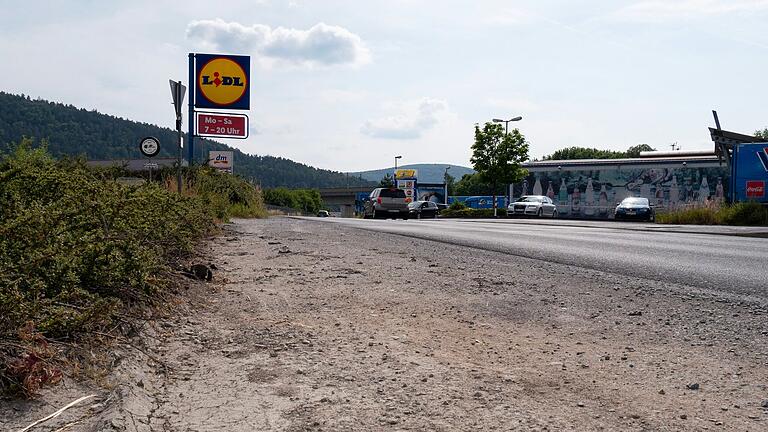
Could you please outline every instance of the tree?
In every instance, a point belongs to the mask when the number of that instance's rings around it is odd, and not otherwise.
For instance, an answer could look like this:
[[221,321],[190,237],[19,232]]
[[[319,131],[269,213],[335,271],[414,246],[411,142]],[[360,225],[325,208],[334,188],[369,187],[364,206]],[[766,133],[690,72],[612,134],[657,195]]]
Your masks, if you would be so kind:
[[[456,182],[454,186],[452,195],[462,196],[487,195],[492,189],[492,185],[481,180],[479,174],[475,173],[475,174],[464,174],[461,179]],[[497,185],[495,193],[500,194],[504,193],[505,185]]]
[[481,181],[488,183],[492,186],[494,217],[497,209],[496,192],[498,184],[506,184],[518,182],[527,175],[527,171],[521,167],[521,163],[528,159],[528,152],[529,146],[524,137],[517,128],[506,134],[501,124],[486,122],[482,130],[475,124],[475,141],[472,147],[473,154],[470,160]]
[[558,150],[551,154],[543,157],[543,160],[563,160],[586,159],[614,159],[626,157],[626,153],[608,150],[602,150],[594,148],[577,147],[575,146]]
[[767,141],[768,141],[768,128],[764,128],[764,129],[755,131],[754,136],[757,137],[764,139]]
[[640,144],[633,146],[629,147],[625,153],[626,157],[631,158],[635,158],[640,157],[640,153],[646,151],[656,151],[656,149],[647,144]]
[[389,173],[385,173],[385,176],[380,180],[379,187],[387,188],[391,188],[395,186],[394,183],[392,176],[391,177]]
[[635,158],[640,156],[640,152],[645,151],[655,151],[656,149],[647,144],[639,144],[629,148],[625,152],[620,151],[606,150],[582,147],[571,147],[558,150],[551,154],[543,157],[543,160],[564,160],[587,159],[608,159]]

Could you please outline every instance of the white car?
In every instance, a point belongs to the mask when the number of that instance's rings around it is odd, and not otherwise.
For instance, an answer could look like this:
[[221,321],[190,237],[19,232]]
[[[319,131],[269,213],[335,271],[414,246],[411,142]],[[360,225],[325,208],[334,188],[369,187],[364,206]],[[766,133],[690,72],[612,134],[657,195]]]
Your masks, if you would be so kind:
[[534,195],[529,195],[527,196],[522,196],[508,206],[507,211],[508,216],[523,215],[527,216],[548,217],[557,218],[558,216],[557,207],[548,196]]

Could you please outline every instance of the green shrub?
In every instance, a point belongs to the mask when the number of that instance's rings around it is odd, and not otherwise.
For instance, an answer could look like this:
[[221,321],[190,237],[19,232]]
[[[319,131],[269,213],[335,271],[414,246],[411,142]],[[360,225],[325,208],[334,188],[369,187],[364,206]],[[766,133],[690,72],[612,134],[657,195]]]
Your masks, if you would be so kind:
[[[449,207],[449,208],[440,212],[440,216],[446,218],[493,218],[494,214],[493,209],[481,209],[463,208],[458,210],[454,210]],[[504,210],[498,210],[498,215],[502,216],[506,215]]]
[[741,202],[730,205],[725,205],[718,207],[695,207],[669,212],[659,213],[656,218],[657,222],[665,224],[688,224],[711,225],[768,225],[768,207],[762,205],[756,202]]
[[455,211],[466,209],[467,207],[464,202],[460,201],[453,201],[448,208],[448,210]]
[[719,223],[723,224],[732,225],[768,226],[768,206],[762,205],[754,201],[737,203],[723,208],[718,212],[719,218]]
[[316,214],[319,210],[323,209],[323,203],[319,191],[312,189],[298,189],[275,188],[264,190],[264,203],[282,207],[287,207],[302,211],[305,213]]
[[[111,326],[116,313],[133,305],[154,300],[163,290],[169,263],[191,252],[196,241],[214,229],[216,220],[224,220],[231,216],[261,216],[264,212],[260,191],[240,178],[206,168],[193,168],[186,173],[187,189],[184,196],[168,190],[158,183],[149,183],[139,186],[126,186],[111,179],[113,172],[89,169],[81,160],[54,161],[43,149],[31,149],[31,143],[25,140],[8,155],[0,155],[0,389],[14,389],[26,394],[35,389],[17,378],[25,375],[12,365],[37,354],[46,338],[68,338]],[[19,337],[22,327],[31,335],[27,344]]]

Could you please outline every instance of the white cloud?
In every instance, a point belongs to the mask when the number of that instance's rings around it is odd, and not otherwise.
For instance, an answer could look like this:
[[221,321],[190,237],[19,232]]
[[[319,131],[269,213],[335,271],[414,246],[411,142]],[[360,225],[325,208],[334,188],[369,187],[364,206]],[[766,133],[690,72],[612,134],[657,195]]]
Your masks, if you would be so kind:
[[614,15],[621,18],[644,21],[657,21],[669,19],[684,18],[707,15],[718,15],[731,13],[750,12],[768,10],[768,0],[682,0],[676,1],[662,0],[648,0],[636,3],[619,10]]
[[416,139],[421,137],[423,133],[435,127],[440,121],[441,116],[449,111],[447,101],[428,98],[423,98],[419,100],[399,104],[393,108],[399,112],[391,116],[366,121],[361,128],[362,133],[371,137],[393,139]]
[[319,23],[306,30],[279,27],[273,28],[263,24],[255,24],[248,26],[235,22],[226,22],[222,19],[193,21],[187,26],[187,38],[198,42],[205,48],[243,53],[253,53],[270,59],[308,66],[358,65],[370,62],[370,52],[359,36],[342,27]]

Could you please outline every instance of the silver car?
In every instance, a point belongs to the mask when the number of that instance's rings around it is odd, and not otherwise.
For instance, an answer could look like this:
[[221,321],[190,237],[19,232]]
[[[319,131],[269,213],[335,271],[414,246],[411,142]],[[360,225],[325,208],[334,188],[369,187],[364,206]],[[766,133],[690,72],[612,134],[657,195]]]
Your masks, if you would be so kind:
[[557,218],[558,216],[557,207],[548,196],[534,195],[529,195],[527,196],[523,196],[508,206],[507,211],[508,216],[520,215]]
[[408,219],[409,213],[408,201],[404,190],[394,188],[377,188],[372,191],[368,198],[364,203],[364,218],[395,218],[400,217],[404,219]]

